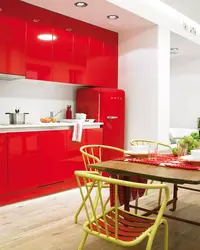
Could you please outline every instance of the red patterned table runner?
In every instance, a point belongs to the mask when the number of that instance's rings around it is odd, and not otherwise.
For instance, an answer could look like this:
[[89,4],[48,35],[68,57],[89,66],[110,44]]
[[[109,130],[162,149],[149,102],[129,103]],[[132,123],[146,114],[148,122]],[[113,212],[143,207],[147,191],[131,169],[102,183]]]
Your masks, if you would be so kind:
[[132,163],[137,163],[153,165],[157,166],[161,165],[167,167],[183,169],[194,170],[200,170],[200,166],[189,163],[183,162],[178,160],[178,158],[172,155],[159,155],[155,158],[150,158],[152,159],[146,158],[137,158],[129,156],[127,156],[120,158],[116,159],[116,161],[124,161]]

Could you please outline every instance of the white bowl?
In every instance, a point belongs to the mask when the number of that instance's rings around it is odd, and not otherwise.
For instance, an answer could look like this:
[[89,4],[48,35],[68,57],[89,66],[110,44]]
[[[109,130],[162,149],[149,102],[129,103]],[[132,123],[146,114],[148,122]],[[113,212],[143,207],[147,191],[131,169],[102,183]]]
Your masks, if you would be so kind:
[[132,147],[132,152],[135,153],[144,154],[148,154],[149,150],[149,146],[147,145],[138,145],[136,146],[132,146],[131,149]]
[[200,159],[200,149],[195,149],[197,150],[191,150],[191,154],[192,158],[196,159]]
[[86,114],[82,113],[76,113],[75,115],[75,119],[85,120],[87,116]]

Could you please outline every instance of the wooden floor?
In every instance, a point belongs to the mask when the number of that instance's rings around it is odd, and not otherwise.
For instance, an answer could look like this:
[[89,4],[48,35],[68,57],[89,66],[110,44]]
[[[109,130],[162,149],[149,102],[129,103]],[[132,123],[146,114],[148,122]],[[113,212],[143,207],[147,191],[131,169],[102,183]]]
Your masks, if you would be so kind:
[[[0,208],[0,250],[77,250],[80,241],[82,236],[82,230],[81,225],[84,221],[85,216],[83,212],[80,217],[80,223],[76,226],[73,222],[74,214],[80,201],[79,191],[75,189],[75,190],[68,191],[53,195],[12,205],[6,206]],[[175,221],[168,220],[169,222],[169,250],[200,250],[200,227],[190,225]],[[178,209],[174,214],[198,221],[200,222],[200,193],[193,192],[185,190],[179,190],[179,196]],[[85,246],[85,250],[111,250],[111,245],[110,244],[94,237],[90,236]],[[148,196],[141,199],[140,204],[152,207],[156,205],[156,194],[151,192]],[[163,231],[161,227],[155,240],[153,250],[163,250]],[[130,249],[141,250],[145,250],[145,243]],[[117,250],[129,249],[118,247]],[[171,213],[167,208],[167,213]]]

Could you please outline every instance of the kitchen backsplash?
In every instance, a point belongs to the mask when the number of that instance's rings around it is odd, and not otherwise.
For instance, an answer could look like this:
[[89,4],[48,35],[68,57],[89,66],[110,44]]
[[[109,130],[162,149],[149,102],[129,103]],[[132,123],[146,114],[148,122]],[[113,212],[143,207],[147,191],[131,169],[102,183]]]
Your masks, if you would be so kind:
[[15,107],[20,107],[20,112],[29,112],[29,115],[26,116],[26,123],[32,123],[39,122],[41,117],[49,116],[51,110],[56,113],[63,110],[56,118],[63,118],[65,114],[65,110],[67,105],[72,105],[72,110],[74,115],[75,105],[75,92],[78,87],[77,85],[46,82],[41,81],[25,80],[18,80],[16,81],[0,81],[0,124],[8,124],[8,117],[4,112],[14,112]]

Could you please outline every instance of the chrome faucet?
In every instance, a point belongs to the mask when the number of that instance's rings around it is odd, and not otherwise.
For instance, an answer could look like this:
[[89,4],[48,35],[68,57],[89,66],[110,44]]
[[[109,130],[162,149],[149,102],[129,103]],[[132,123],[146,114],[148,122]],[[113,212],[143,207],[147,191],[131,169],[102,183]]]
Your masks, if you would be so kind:
[[62,108],[60,111],[55,114],[54,115],[54,111],[50,111],[50,115],[51,119],[53,117],[55,117],[60,114],[63,110]]

